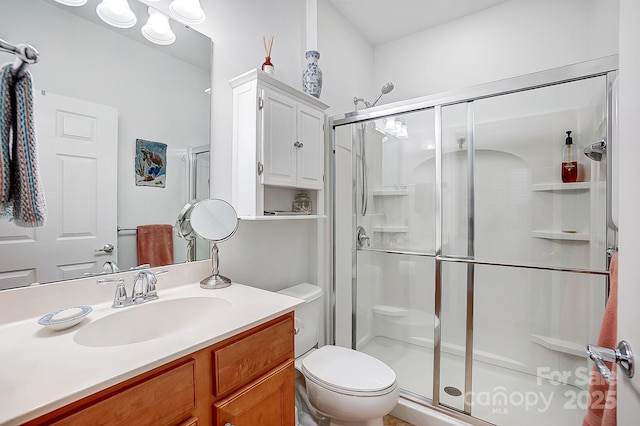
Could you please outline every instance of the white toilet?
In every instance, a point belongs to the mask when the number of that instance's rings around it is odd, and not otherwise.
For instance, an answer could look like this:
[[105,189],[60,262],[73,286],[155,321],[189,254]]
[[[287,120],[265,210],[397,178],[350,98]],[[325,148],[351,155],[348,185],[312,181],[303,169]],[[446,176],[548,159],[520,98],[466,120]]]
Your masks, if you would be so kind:
[[321,319],[322,307],[322,290],[314,285],[303,283],[281,290],[279,293],[303,299],[306,303],[295,309],[295,359],[296,368],[305,376],[307,395],[312,406],[318,411],[331,419],[331,425],[340,426],[383,426],[382,418],[394,408],[398,402],[399,392],[395,372],[384,363],[368,355],[351,349],[330,345],[314,349],[318,341],[318,330]]

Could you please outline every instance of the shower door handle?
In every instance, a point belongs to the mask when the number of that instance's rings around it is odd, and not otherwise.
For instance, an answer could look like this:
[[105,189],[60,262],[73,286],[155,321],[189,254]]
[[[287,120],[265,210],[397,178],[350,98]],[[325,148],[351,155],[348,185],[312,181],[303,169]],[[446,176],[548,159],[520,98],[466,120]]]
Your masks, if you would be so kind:
[[614,362],[620,366],[620,370],[629,378],[633,377],[634,373],[634,359],[632,350],[628,342],[624,340],[621,340],[615,349],[606,348],[594,345],[587,345],[587,354],[595,363],[599,372],[609,384],[615,381],[613,374],[605,362]]

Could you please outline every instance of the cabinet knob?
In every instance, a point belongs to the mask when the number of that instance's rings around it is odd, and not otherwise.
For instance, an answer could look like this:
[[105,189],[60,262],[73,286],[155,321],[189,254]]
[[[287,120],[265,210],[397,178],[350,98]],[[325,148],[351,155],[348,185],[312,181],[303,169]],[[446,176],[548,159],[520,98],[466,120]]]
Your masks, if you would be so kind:
[[225,423],[225,425],[223,426],[236,426],[230,423]]
[[294,144],[294,146],[298,148],[302,148],[304,146],[303,143],[296,141]]

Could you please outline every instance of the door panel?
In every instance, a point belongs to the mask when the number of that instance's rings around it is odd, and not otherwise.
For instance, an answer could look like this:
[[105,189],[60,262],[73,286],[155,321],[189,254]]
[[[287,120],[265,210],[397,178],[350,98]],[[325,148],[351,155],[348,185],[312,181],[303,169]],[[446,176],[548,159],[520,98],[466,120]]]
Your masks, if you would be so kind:
[[324,114],[313,109],[300,104],[298,116],[298,136],[297,141],[304,144],[297,149],[297,161],[296,165],[297,179],[297,186],[301,188],[320,189],[324,188],[324,172],[323,168],[324,162],[324,134],[323,130],[324,118]]
[[117,196],[116,191],[117,169],[118,111],[114,108],[58,95],[37,91],[35,97],[40,170],[48,209],[46,226],[32,229],[21,228],[4,221],[0,223],[0,288],[9,288],[28,285],[33,282],[46,282],[79,277],[85,272],[95,272],[101,270],[102,262],[117,260],[117,247],[110,253],[95,251],[107,244],[116,245],[116,232]]
[[263,163],[264,167],[263,184],[295,187],[296,181],[295,173],[296,149],[294,145],[296,137],[295,125],[296,121],[296,104],[291,99],[265,89],[264,94],[264,116]]

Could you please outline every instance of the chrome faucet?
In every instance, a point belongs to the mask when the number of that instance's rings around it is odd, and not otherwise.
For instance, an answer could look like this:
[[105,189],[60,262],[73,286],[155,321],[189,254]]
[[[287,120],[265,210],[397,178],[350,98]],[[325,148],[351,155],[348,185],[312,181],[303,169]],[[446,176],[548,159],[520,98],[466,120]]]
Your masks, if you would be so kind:
[[116,289],[112,306],[114,308],[119,308],[143,303],[149,301],[158,299],[157,289],[156,285],[157,281],[156,275],[164,274],[169,271],[164,270],[158,271],[154,273],[148,270],[141,270],[134,278],[131,297],[128,296],[125,286],[125,279],[121,277],[116,279],[107,278],[103,279],[98,279],[96,282],[101,285],[115,283]]
[[103,272],[109,273],[113,273],[120,272],[120,269],[116,263],[117,262],[111,261],[105,261],[103,265]]
[[[156,276],[150,270],[142,270],[134,277],[134,281],[131,298],[133,304],[143,303],[146,301],[154,300],[158,299],[156,287],[157,281]],[[146,279],[146,286],[144,285]]]

